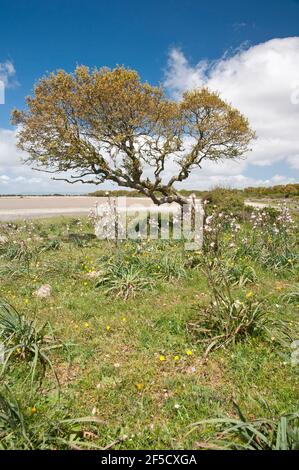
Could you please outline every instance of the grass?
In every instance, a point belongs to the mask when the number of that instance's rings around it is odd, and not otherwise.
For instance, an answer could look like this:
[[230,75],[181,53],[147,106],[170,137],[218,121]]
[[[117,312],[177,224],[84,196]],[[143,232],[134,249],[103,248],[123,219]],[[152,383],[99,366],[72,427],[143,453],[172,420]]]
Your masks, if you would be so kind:
[[240,419],[231,419],[227,418],[204,420],[198,423],[194,423],[190,433],[196,426],[211,425],[223,428],[218,435],[215,444],[205,443],[202,444],[204,448],[230,449],[241,450],[299,450],[299,413],[292,413],[288,415],[283,415],[276,420],[266,419],[247,420],[237,404],[235,405]]
[[151,282],[145,277],[143,275],[142,271],[137,268],[133,265],[127,266],[126,264],[118,263],[110,263],[102,276],[99,276],[98,287],[104,286],[106,288],[105,293],[108,295],[115,295],[116,297],[120,297],[126,300],[129,298],[134,298],[137,293],[151,286]]
[[[36,411],[35,407],[31,408],[31,413],[23,409],[19,402],[12,397],[10,390],[0,391],[0,450],[10,450],[57,449],[58,447],[64,449],[84,449],[84,432],[80,427],[81,423],[88,425],[102,424],[100,420],[92,416],[75,419],[73,418],[65,418],[63,419],[53,416],[53,410],[42,420],[35,416]],[[90,431],[88,435],[93,435]]]
[[44,376],[47,364],[52,371],[59,386],[59,382],[57,374],[49,356],[49,351],[63,347],[62,345],[56,342],[50,323],[47,321],[41,327],[37,327],[35,321],[27,319],[21,314],[10,304],[6,301],[0,298],[0,339],[5,349],[6,354],[1,373],[3,375],[7,372],[7,368],[11,362],[22,361],[26,361],[30,364],[28,376],[32,386],[36,375]]
[[[24,381],[28,374],[28,363],[15,356],[1,377],[3,396],[10,406],[5,413],[20,413],[31,442],[28,447],[19,431],[15,435],[5,420],[0,422],[0,442],[7,448],[42,448],[111,447],[119,449],[197,449],[200,442],[210,442],[218,435],[213,426],[198,426],[192,433],[188,432],[192,423],[209,419],[239,419],[232,401],[233,397],[250,422],[262,418],[276,421],[282,416],[297,412],[298,394],[298,368],[291,365],[291,340],[280,341],[281,327],[266,337],[259,331],[249,332],[239,341],[226,342],[205,357],[206,345],[196,339],[188,326],[212,305],[212,290],[202,269],[203,254],[186,252],[179,242],[124,242],[118,245],[113,242],[95,240],[92,236],[93,230],[87,219],[55,218],[11,227],[3,226],[1,232],[9,234],[8,242],[26,240],[26,248],[16,257],[12,248],[7,252],[0,246],[0,296],[38,330],[49,323],[60,343],[73,344],[68,350],[62,348],[49,350],[48,355],[60,383],[60,396],[57,402],[56,379],[48,366],[43,381],[24,391]],[[232,253],[220,252],[233,296],[253,305],[260,299],[267,299],[259,307],[262,318],[285,323],[297,338],[296,322],[299,310],[297,299],[298,270],[296,264],[296,247],[292,249],[292,263],[278,263],[277,269],[270,263],[260,263],[255,253],[247,252],[238,244]],[[51,284],[52,296],[41,300],[32,294],[43,284]],[[74,422],[77,417],[93,416],[94,422]],[[61,422],[58,434],[53,435],[53,426]]]

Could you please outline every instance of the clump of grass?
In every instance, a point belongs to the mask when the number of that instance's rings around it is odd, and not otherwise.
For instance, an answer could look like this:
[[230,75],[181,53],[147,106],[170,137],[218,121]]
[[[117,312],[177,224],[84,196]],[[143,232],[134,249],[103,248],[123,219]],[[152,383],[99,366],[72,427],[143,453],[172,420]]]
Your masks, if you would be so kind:
[[232,286],[236,286],[243,287],[247,285],[256,281],[257,277],[255,269],[247,264],[230,263],[230,264],[226,266],[226,274],[228,282],[232,284]]
[[0,299],[0,340],[4,346],[5,359],[2,368],[1,376],[3,375],[9,363],[14,360],[18,360],[25,361],[30,363],[30,370],[28,376],[33,386],[34,378],[39,374],[41,380],[44,375],[46,370],[46,366],[49,366],[59,385],[58,377],[52,362],[49,356],[50,350],[61,348],[63,344],[59,344],[56,340],[51,326],[49,322],[44,323],[42,327],[37,326],[35,320],[30,320],[20,313],[9,303],[5,299]]
[[37,247],[32,245],[28,243],[23,240],[14,240],[12,241],[8,241],[2,244],[0,254],[10,261],[15,261],[20,263],[24,263],[27,271],[29,274],[31,262],[37,257]]
[[128,265],[121,263],[120,264],[114,263],[110,263],[107,268],[102,278],[97,284],[99,286],[104,286],[106,289],[106,294],[112,293],[125,300],[135,297],[142,290],[152,287],[152,281],[144,276],[141,270],[140,270],[133,265]]
[[172,282],[170,281],[182,279],[186,277],[186,271],[184,267],[184,261],[179,257],[175,257],[166,255],[161,258],[161,260],[152,265],[151,271],[153,271],[155,276],[165,281]]
[[56,239],[49,240],[41,246],[40,250],[40,254],[41,253],[49,251],[54,251],[59,250],[60,246],[61,248],[61,243],[59,239],[58,238],[54,238]]
[[299,305],[299,288],[295,286],[294,290],[292,290],[282,295],[281,294],[281,299],[283,302],[290,303],[295,303]]
[[69,233],[68,236],[67,240],[79,248],[84,248],[88,246],[89,242],[90,242],[95,239],[95,235],[91,233]]
[[24,443],[26,448],[30,443],[26,433],[24,420],[24,416],[22,412],[18,403],[8,399],[3,393],[0,393],[0,450],[11,449],[15,449],[16,442],[22,439]]
[[199,338],[199,342],[206,344],[205,357],[211,351],[245,339],[250,336],[262,331],[266,325],[272,322],[268,319],[262,302],[242,302],[238,299],[233,298],[222,290],[215,289],[213,293],[213,300],[207,307],[202,308],[196,322],[190,322],[189,326],[192,332]]
[[0,391],[0,450],[33,450],[37,449],[41,450],[46,449],[80,449],[86,447],[98,447],[85,441],[82,425],[92,427],[92,435],[96,437],[98,425],[104,423],[97,417],[68,418],[58,419],[52,416],[51,410],[47,410],[47,416],[37,417],[35,414],[37,410],[35,409],[28,411],[23,408],[8,389],[4,391]]
[[200,308],[199,314],[195,321],[189,322],[189,327],[198,339],[198,341],[206,345],[205,357],[213,350],[243,341],[250,336],[266,333],[271,336],[277,326],[276,336],[275,339],[278,340],[286,337],[291,339],[291,334],[286,321],[274,319],[268,312],[265,300],[255,300],[253,296],[252,292],[242,300],[233,292],[231,287],[221,266],[217,262],[213,265],[207,264],[206,274],[211,291],[211,302],[206,306]]
[[17,263],[9,263],[11,264],[0,265],[0,279],[7,280],[5,279],[12,278],[10,279],[17,277],[28,274],[28,271],[26,267]]
[[[262,419],[248,420],[235,403],[239,415],[239,419],[224,418],[220,419],[210,419],[201,421],[193,424],[191,431],[202,425],[213,425],[222,430],[219,434],[215,443],[218,448],[225,448],[239,450],[299,450],[299,412],[283,415],[276,420],[263,418]],[[209,441],[205,446],[209,448]],[[203,442],[202,447],[205,447]]]

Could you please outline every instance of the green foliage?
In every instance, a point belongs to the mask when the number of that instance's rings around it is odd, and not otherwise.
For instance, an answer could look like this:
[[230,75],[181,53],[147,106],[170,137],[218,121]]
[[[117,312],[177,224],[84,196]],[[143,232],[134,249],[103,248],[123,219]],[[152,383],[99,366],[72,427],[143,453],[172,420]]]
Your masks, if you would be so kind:
[[217,260],[213,262],[207,263],[204,271],[208,281],[211,291],[211,298],[210,303],[206,306],[200,306],[197,318],[189,324],[190,331],[195,335],[199,342],[205,344],[205,351],[204,355],[206,356],[213,350],[243,341],[252,336],[261,335],[266,333],[269,337],[273,336],[274,332],[279,332],[275,339],[282,342],[292,338],[291,331],[288,327],[286,321],[280,320],[275,320],[269,312],[268,307],[265,300],[256,300],[251,291],[245,296],[239,293],[233,291],[228,277],[220,262]]
[[37,418],[35,414],[36,409],[30,410],[24,409],[8,389],[4,390],[0,390],[0,450],[33,450],[37,449],[41,450],[48,449],[80,449],[87,446],[92,448],[92,444],[86,442],[82,425],[87,426],[94,433],[98,428],[97,424],[102,424],[102,421],[95,417],[72,418],[66,417],[58,419],[53,417],[53,412],[48,410],[47,415]]
[[257,261],[261,265],[266,268],[275,270],[288,269],[289,271],[298,272],[299,264],[299,259],[297,249],[297,238],[296,225],[288,208],[284,205],[279,211],[268,209],[257,210],[253,211],[250,221],[250,226],[243,232],[242,243],[239,242],[234,256],[237,258],[245,256]]
[[[36,247],[37,257],[32,259],[28,275],[24,259],[6,257],[5,250],[0,255],[0,297],[5,297],[24,320],[13,314],[13,325],[3,331],[25,331],[23,342],[37,341],[34,332],[50,321],[62,342],[56,340],[51,327],[45,331],[38,345],[50,359],[60,383],[58,400],[56,379],[49,365],[45,363],[46,375],[39,358],[32,378],[33,355],[29,349],[23,357],[20,349],[12,355],[1,377],[0,434],[0,449],[68,449],[108,447],[122,450],[126,449],[193,448],[199,445],[210,447],[218,435],[218,425],[200,428],[208,438],[202,443],[186,432],[189,423],[209,418],[211,408],[215,417],[232,416],[230,400],[233,395],[249,418],[245,421],[252,426],[252,417],[269,416],[275,444],[277,420],[272,417],[290,414],[297,405],[297,368],[293,366],[292,340],[297,338],[298,290],[296,224],[287,224],[288,234],[284,237],[284,229],[273,234],[273,224],[279,225],[280,212],[271,214],[269,226],[253,228],[254,220],[240,221],[230,214],[213,216],[206,225],[203,251],[185,252],[182,242],[163,240],[140,240],[117,243],[89,238],[90,222],[86,219],[59,218],[32,223],[2,224],[1,232],[10,242],[23,240]],[[284,254],[286,244],[293,263],[283,264],[277,269],[264,264],[262,252],[275,255],[275,250],[268,242],[269,235],[274,239],[279,255]],[[40,299],[32,295],[42,284],[50,284],[54,292],[50,299]],[[224,436],[228,448],[246,445],[237,434],[229,433]],[[70,233],[79,234],[83,244],[79,246],[68,237]],[[10,347],[18,346],[17,333],[12,333]],[[86,416],[95,421],[77,421],[71,416]],[[70,343],[74,345],[69,351],[54,347]],[[208,355],[203,361],[204,353],[215,339]],[[213,278],[212,283],[208,281],[207,264]],[[1,318],[10,318],[1,308]],[[261,427],[267,433],[271,426],[267,424]],[[101,417],[106,421],[98,432]],[[287,427],[292,430],[295,424],[290,421]],[[223,431],[234,425],[221,425]],[[98,285],[108,272],[107,281]]]
[[[299,196],[299,184],[289,184],[285,185],[278,185],[270,187],[249,187],[242,189],[228,189],[229,192],[237,198],[240,197],[243,199],[248,198],[267,198],[292,199],[296,200]],[[113,197],[121,196],[134,197],[143,196],[138,191],[130,190],[110,190],[109,195]],[[183,196],[188,197],[193,194],[200,198],[204,198],[211,192],[201,191],[195,189],[189,190],[185,189],[178,192]],[[98,190],[87,195],[91,196],[102,197],[107,197],[107,191],[103,190]]]
[[[3,375],[8,365],[12,361],[25,361],[30,363],[30,371],[28,375],[32,387],[34,382],[35,377],[39,374],[41,379],[44,375],[48,364],[58,382],[58,378],[54,367],[49,355],[50,350],[61,348],[63,345],[56,343],[54,335],[51,326],[47,321],[42,327],[37,327],[36,322],[28,319],[22,315],[10,304],[5,299],[0,299],[0,339],[4,346],[5,360],[2,369],[1,375]],[[39,364],[41,367],[39,370]]]
[[233,262],[227,262],[226,266],[224,266],[225,274],[228,283],[232,285],[232,286],[236,286],[243,287],[256,281],[257,281],[257,276],[256,272],[254,268],[243,261],[243,262],[239,263]]
[[47,251],[54,251],[59,250],[59,249],[61,246],[61,242],[60,240],[55,238],[48,241],[41,246],[40,253]]
[[185,269],[183,265],[183,259],[179,256],[171,256],[166,255],[162,256],[161,259],[151,264],[150,269],[150,273],[152,273],[156,276],[164,281],[168,281],[169,282],[186,278],[187,274]]
[[[263,418],[262,419],[248,420],[236,405],[240,419],[225,418],[219,419],[219,418],[204,420],[197,422],[192,425],[192,432],[197,426],[208,425],[215,426],[221,430],[215,443],[219,448],[226,448],[238,450],[299,450],[299,412],[284,415],[275,420]],[[207,443],[206,447],[209,447],[209,443]]]
[[240,194],[233,190],[224,188],[218,187],[204,194],[203,199],[206,203],[206,212],[208,216],[215,212],[219,213],[230,214],[236,216],[241,219],[244,215],[245,210],[244,199]]
[[126,300],[130,298],[134,298],[136,294],[143,290],[152,286],[152,281],[143,276],[140,270],[133,265],[128,266],[127,264],[109,263],[105,272],[98,282],[97,286],[104,286],[106,289],[106,294],[113,294]]
[[26,269],[29,274],[30,266],[31,262],[37,257],[38,252],[36,246],[23,240],[16,239],[12,241],[8,241],[0,245],[0,254],[6,258],[11,261],[13,260],[19,263],[23,263]]
[[145,242],[143,244],[131,242],[127,242],[121,251],[117,251],[113,257],[108,258],[104,256],[98,262],[100,270],[104,270],[98,285],[109,286],[107,293],[112,292],[125,299],[136,296],[136,294],[144,289],[153,288],[157,281],[170,282],[185,278],[187,274],[184,265],[184,260],[181,256],[170,252],[165,254],[165,248],[161,245],[153,246],[152,244]]
[[278,185],[271,187],[249,187],[244,189],[244,194],[248,197],[263,197],[280,198],[284,198],[299,197],[299,184],[288,184],[286,185]]

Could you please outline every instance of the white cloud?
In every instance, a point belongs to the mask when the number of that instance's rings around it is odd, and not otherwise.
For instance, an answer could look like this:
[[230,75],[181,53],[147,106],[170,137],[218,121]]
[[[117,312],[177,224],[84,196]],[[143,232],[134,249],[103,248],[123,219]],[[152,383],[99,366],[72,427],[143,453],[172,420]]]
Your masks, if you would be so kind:
[[7,60],[7,61],[0,63],[0,105],[4,104],[5,100],[5,89],[8,88],[13,87],[18,85],[18,83],[16,79],[16,72],[13,64],[11,61]]
[[286,168],[299,169],[299,102],[293,98],[299,95],[299,37],[281,39],[275,39],[249,48],[236,51],[234,55],[226,56],[215,62],[201,61],[192,67],[179,49],[173,49],[170,54],[166,73],[165,84],[171,95],[177,98],[186,90],[194,87],[207,86],[211,89],[219,91],[222,97],[228,101],[248,117],[252,127],[256,131],[257,139],[253,143],[252,152],[247,155],[247,164],[243,164],[242,172],[249,165],[270,166],[280,161]]
[[16,132],[12,130],[6,129],[0,129],[0,168],[16,167],[20,167],[21,164],[25,157],[26,156],[24,152],[18,150],[16,146]]
[[14,66],[12,62],[8,60],[7,61],[0,63],[0,80],[5,86],[6,87],[14,86],[17,84],[16,77],[16,71]]
[[53,181],[47,173],[37,172],[31,169],[28,165],[24,165],[24,161],[26,157],[25,153],[17,149],[16,144],[16,131],[5,129],[0,129],[0,194],[16,194],[25,193],[29,194],[40,193],[82,193],[94,190],[94,186],[80,184],[72,186],[65,182]]
[[237,174],[229,175],[223,175],[222,173],[216,174],[211,174],[207,172],[202,171],[201,174],[199,171],[193,173],[190,177],[187,187],[191,189],[197,188],[200,189],[208,189],[219,186],[223,187],[234,188],[243,188],[253,186],[271,186],[279,184],[284,184],[295,183],[296,179],[291,177],[287,177],[283,175],[275,175],[269,178],[255,178],[247,176],[241,173]]

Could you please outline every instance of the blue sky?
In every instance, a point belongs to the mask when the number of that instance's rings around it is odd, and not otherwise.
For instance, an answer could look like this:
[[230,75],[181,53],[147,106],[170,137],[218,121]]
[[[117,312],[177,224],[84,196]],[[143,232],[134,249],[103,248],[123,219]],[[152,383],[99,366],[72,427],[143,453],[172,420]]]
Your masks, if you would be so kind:
[[[255,156],[231,175],[228,168],[214,170],[207,167],[204,177],[192,180],[192,185],[217,184],[222,175],[224,184],[240,186],[252,183],[271,184],[299,179],[299,147],[297,155],[296,124],[299,108],[296,102],[289,107],[287,88],[291,94],[299,79],[299,46],[289,38],[299,39],[299,1],[292,0],[278,1],[227,1],[171,0],[151,1],[85,0],[17,1],[0,0],[0,78],[6,82],[5,104],[0,105],[0,192],[29,192],[26,182],[32,179],[31,191],[42,192],[50,190],[48,176],[38,177],[19,163],[20,154],[14,148],[15,137],[9,119],[11,108],[23,106],[25,96],[30,93],[34,82],[45,73],[61,68],[72,71],[78,63],[96,67],[123,64],[138,70],[142,78],[152,83],[164,83],[170,95],[177,96],[191,84],[217,87],[224,96],[254,118],[260,114],[259,103],[266,105],[270,87],[275,83],[271,99],[273,115],[277,121],[277,109],[282,112],[281,119],[288,122],[293,131],[291,135],[282,134],[277,142],[267,148],[270,134],[265,132],[262,122],[272,118],[266,114],[254,123],[261,129],[261,145],[254,150]],[[254,77],[268,77],[269,85],[258,91],[256,103],[249,110],[249,103],[244,101],[244,62],[249,68],[251,102],[255,102],[254,87]],[[224,69],[228,74],[232,69],[240,81],[234,84],[239,90],[238,96],[231,92],[227,79],[222,74]],[[288,70],[290,75],[276,76],[280,67]],[[273,162],[265,157],[274,150]],[[82,192],[86,188],[78,187],[75,191]],[[269,57],[265,63],[258,57]],[[13,71],[6,68],[8,64],[13,65]],[[272,136],[277,134],[275,125]],[[56,189],[55,183],[51,183],[51,188]],[[278,43],[268,42],[276,38]],[[276,55],[270,58],[274,49]],[[258,44],[262,49],[255,48]]]

